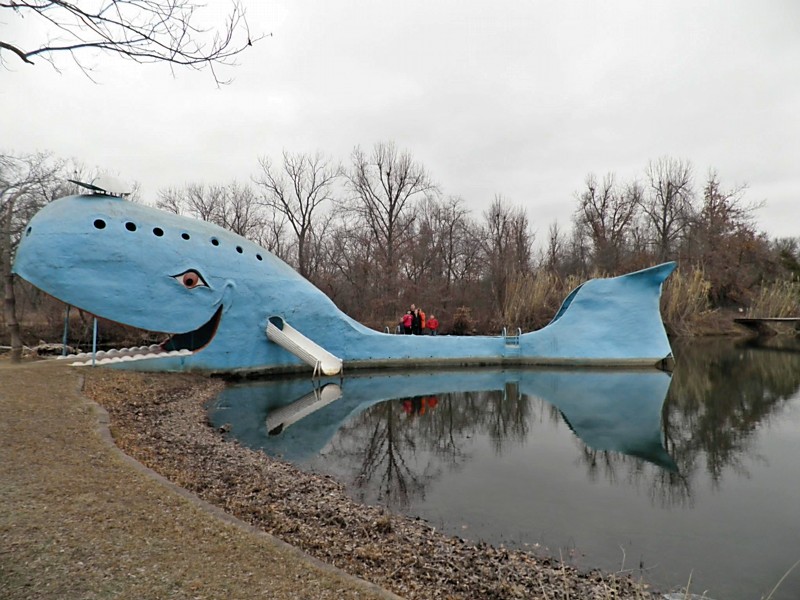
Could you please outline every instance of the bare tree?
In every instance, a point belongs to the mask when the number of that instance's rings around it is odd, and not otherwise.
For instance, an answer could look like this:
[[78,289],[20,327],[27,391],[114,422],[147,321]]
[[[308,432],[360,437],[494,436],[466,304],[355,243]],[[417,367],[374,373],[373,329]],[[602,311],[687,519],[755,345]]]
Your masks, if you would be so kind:
[[389,298],[395,296],[398,283],[399,264],[403,247],[408,241],[414,221],[414,203],[417,198],[438,194],[438,189],[422,165],[414,160],[409,152],[399,152],[393,142],[376,144],[370,156],[357,147],[352,154],[352,168],[346,175],[349,187],[353,196],[346,205],[347,209],[357,217],[370,233],[380,255],[377,274],[381,275],[384,292]]
[[566,243],[565,238],[557,222],[552,222],[548,229],[548,237],[544,260],[544,266],[546,270],[554,273],[558,273],[560,264],[563,260],[564,250]]
[[497,310],[504,310],[509,281],[514,274],[527,273],[531,270],[531,251],[533,237],[529,230],[529,224],[527,215],[521,206],[513,208],[503,197],[498,195],[494,199],[488,211],[484,212],[485,221],[484,250],[488,280],[491,285]]
[[185,190],[178,188],[171,187],[159,190],[156,202],[156,208],[179,215],[183,214],[186,210],[185,195]]
[[326,246],[326,258],[325,263],[328,267],[325,279],[325,286],[336,303],[346,312],[364,321],[374,317],[373,302],[380,295],[378,282],[375,273],[375,265],[376,243],[371,235],[353,219],[339,212],[336,217],[337,223],[331,228]]
[[589,174],[586,179],[586,190],[578,196],[579,205],[577,213],[577,224],[586,228],[593,245],[595,265],[604,271],[613,272],[619,267],[621,256],[630,227],[634,220],[637,208],[641,201],[642,187],[637,183],[630,184],[621,189],[617,185],[613,174],[606,175],[602,182],[598,182],[594,174]]
[[16,300],[14,288],[14,277],[11,271],[15,250],[26,224],[38,208],[58,195],[58,176],[63,167],[62,162],[56,161],[48,154],[40,154],[17,156],[6,154],[0,154],[0,256],[4,286],[4,315],[11,342],[11,361],[19,361],[22,354],[22,339],[16,313]]
[[220,226],[239,235],[258,242],[261,238],[265,220],[257,201],[256,195],[250,185],[242,185],[235,182],[225,185],[207,185],[191,183],[182,188],[169,188],[159,191],[159,198],[156,203],[157,208],[178,214],[185,214]]
[[702,205],[692,223],[687,237],[685,253],[689,259],[702,269],[706,277],[711,283],[710,298],[717,304],[735,303],[741,304],[746,302],[746,290],[759,282],[767,275],[771,267],[769,263],[769,245],[764,236],[757,233],[754,223],[754,212],[763,204],[746,202],[744,196],[746,185],[739,185],[727,190],[722,187],[716,172],[711,170],[703,189]]
[[334,184],[342,173],[341,167],[333,165],[332,161],[318,152],[314,155],[298,153],[294,155],[284,150],[282,170],[274,167],[271,160],[265,157],[258,159],[263,172],[253,180],[261,187],[263,204],[284,215],[295,233],[297,240],[297,264],[299,273],[307,278],[310,273],[310,261],[309,250],[314,222],[315,213],[320,205],[327,200],[333,200]]
[[178,214],[183,214],[222,226],[222,220],[224,197],[224,188],[220,186],[206,186],[202,184],[191,183],[182,188],[169,188],[159,191],[156,206],[161,209]]
[[216,74],[215,65],[233,65],[235,57],[263,36],[251,37],[242,4],[234,0],[221,28],[213,30],[200,26],[202,4],[188,0],[102,0],[92,3],[67,2],[58,0],[5,0],[0,3],[0,9],[6,9],[7,20],[15,16],[20,22],[12,31],[28,31],[30,27],[23,27],[20,21],[43,26],[47,38],[38,43],[12,39],[0,39],[0,63],[5,65],[11,53],[24,63],[33,64],[38,56],[56,66],[55,55],[68,53],[86,75],[91,70],[79,57],[91,49],[116,55],[140,63],[161,62],[198,69],[210,68],[217,84],[227,83]]
[[223,189],[224,198],[220,220],[221,226],[237,234],[252,240],[257,238],[264,224],[264,218],[253,189],[250,185],[243,185],[234,181]]
[[477,263],[479,251],[479,237],[475,230],[475,226],[471,218],[462,198],[457,196],[450,196],[442,202],[435,205],[436,209],[432,214],[434,226],[438,232],[443,272],[447,290],[457,281],[464,279]]
[[264,217],[264,221],[257,235],[253,236],[253,241],[265,248],[285,262],[291,264],[293,246],[288,238],[287,227],[287,220],[285,215],[274,210],[270,210]]
[[670,257],[675,241],[684,233],[690,222],[692,215],[692,205],[694,197],[692,165],[687,161],[665,157],[649,163],[646,170],[647,190],[641,197],[639,204],[648,224],[654,232],[658,260],[665,261]]

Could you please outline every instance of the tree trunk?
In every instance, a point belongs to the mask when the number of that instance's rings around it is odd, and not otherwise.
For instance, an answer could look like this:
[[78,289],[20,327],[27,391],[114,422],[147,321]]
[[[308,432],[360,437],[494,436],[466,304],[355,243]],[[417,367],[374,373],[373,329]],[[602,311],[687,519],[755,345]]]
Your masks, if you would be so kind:
[[13,200],[9,200],[4,217],[2,241],[2,249],[0,255],[3,259],[2,267],[5,292],[4,297],[4,308],[6,325],[10,336],[11,353],[11,362],[20,362],[22,355],[22,342],[19,324],[17,320],[15,308],[14,276],[11,270],[12,266],[11,245],[11,220],[14,204]]

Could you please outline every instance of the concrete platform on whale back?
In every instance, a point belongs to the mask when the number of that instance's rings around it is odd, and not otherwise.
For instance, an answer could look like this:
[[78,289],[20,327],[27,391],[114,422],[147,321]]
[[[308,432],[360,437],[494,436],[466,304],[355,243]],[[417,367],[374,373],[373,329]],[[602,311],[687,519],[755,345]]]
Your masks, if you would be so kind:
[[80,394],[82,375],[75,369],[49,361],[11,365],[6,359],[0,359],[0,508],[0,597],[5,599],[172,598],[376,599],[399,598],[393,594],[335,569],[205,503],[124,455],[111,440],[104,411]]

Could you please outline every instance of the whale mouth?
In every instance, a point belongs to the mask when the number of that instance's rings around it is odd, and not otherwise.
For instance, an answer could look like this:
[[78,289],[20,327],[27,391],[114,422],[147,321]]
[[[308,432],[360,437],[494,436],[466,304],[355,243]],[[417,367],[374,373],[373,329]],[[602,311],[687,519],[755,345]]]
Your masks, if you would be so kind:
[[190,350],[193,353],[201,350],[207,346],[213,338],[216,333],[221,317],[223,310],[222,304],[207,322],[197,329],[190,332],[175,334],[162,343],[161,347],[165,352]]
[[209,320],[195,330],[172,334],[163,343],[145,346],[97,351],[94,356],[89,352],[57,357],[61,359],[68,360],[72,366],[81,366],[110,364],[148,359],[159,359],[178,356],[189,356],[199,352],[209,345],[216,334],[224,308],[221,304]]

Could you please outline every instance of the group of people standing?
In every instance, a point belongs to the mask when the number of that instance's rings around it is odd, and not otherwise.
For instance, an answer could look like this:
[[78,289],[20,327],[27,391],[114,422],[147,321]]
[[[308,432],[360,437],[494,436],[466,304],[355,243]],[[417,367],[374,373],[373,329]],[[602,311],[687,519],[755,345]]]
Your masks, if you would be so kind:
[[410,308],[403,316],[400,321],[400,325],[404,334],[409,334],[420,335],[425,334],[438,335],[439,322],[433,314],[427,317],[422,309],[416,307],[415,304],[411,304]]

